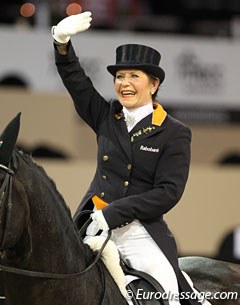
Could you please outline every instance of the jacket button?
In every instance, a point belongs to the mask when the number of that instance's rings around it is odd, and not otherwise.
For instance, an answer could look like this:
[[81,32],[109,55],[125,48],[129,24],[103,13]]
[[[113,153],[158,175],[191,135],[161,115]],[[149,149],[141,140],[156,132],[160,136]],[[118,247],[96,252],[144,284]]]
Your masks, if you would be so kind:
[[108,176],[104,175],[101,177],[105,180],[107,180],[107,177]]
[[133,165],[129,164],[127,166],[128,170],[131,170],[132,166]]
[[103,192],[102,193],[101,191],[100,196],[102,199],[105,195],[105,193]]
[[125,180],[124,185],[126,188],[129,184],[129,182],[127,181],[126,182]]
[[109,159],[107,155],[104,155],[103,157],[103,161],[107,161]]

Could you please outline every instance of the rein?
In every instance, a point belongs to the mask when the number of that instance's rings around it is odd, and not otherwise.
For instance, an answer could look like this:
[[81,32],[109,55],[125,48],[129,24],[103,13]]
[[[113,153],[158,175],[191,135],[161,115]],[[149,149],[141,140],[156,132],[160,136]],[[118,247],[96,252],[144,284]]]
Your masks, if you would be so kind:
[[99,260],[103,250],[109,240],[111,236],[111,232],[109,230],[108,235],[108,236],[102,246],[92,263],[83,270],[77,273],[67,274],[50,273],[46,272],[31,271],[23,269],[21,269],[0,264],[0,269],[5,272],[32,277],[36,278],[53,279],[67,279],[79,276],[89,271]]
[[[94,267],[99,260],[104,249],[111,236],[111,231],[108,231],[108,235],[101,248],[98,252],[91,264],[81,271],[76,273],[68,274],[63,274],[43,272],[26,270],[8,266],[0,264],[0,269],[5,272],[20,275],[37,278],[52,279],[67,279],[76,277],[84,274]],[[7,225],[7,222],[11,215],[12,205],[12,179],[14,175],[14,171],[10,168],[9,168],[4,165],[0,164],[0,170],[5,171],[6,175],[2,184],[0,188],[0,211],[4,206],[7,201],[7,214],[5,222],[5,229]],[[6,230],[4,230],[3,238],[2,238],[0,250],[2,249],[5,241],[6,235]],[[93,212],[88,210],[82,212],[82,214],[91,213]],[[84,226],[89,223],[89,218]],[[78,234],[81,235],[81,229]]]

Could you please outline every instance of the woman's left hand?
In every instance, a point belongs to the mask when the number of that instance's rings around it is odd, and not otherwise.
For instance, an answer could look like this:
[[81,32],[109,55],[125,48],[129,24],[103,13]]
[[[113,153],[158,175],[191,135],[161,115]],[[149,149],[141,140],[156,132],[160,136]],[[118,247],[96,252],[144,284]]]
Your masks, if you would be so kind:
[[105,231],[109,230],[109,227],[103,214],[101,210],[98,210],[94,212],[91,216],[92,220],[96,223],[99,229]]

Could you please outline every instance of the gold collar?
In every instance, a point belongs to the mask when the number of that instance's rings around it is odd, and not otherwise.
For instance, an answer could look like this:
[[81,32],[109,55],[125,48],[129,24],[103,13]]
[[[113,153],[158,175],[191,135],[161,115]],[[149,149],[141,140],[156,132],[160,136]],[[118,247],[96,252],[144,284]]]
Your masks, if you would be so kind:
[[155,102],[153,102],[153,106],[154,110],[152,116],[152,124],[155,125],[161,126],[167,115],[167,113],[160,104],[159,104]]

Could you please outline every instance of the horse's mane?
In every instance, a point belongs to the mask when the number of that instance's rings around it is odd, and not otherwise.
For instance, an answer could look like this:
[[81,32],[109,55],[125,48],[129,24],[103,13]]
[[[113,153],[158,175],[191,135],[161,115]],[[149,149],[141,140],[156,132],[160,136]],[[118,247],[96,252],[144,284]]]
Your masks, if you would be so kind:
[[15,155],[19,157],[22,160],[31,168],[34,170],[39,172],[43,178],[47,180],[49,183],[53,191],[56,195],[59,202],[66,211],[70,218],[71,218],[71,213],[70,209],[67,205],[63,197],[58,190],[55,183],[52,178],[49,177],[46,172],[44,168],[37,163],[32,157],[32,156],[16,148],[15,151]]

